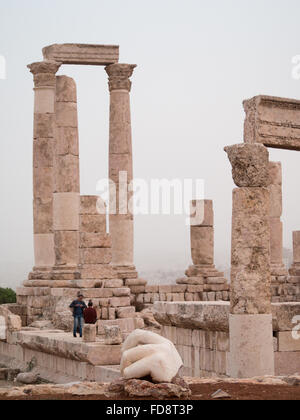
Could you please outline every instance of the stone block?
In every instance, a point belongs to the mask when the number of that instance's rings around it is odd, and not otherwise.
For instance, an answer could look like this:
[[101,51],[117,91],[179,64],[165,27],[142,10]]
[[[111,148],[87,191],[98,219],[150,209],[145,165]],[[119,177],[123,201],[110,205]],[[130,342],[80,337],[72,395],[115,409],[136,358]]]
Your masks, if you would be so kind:
[[282,376],[299,374],[300,370],[300,352],[280,352],[280,351],[274,353],[275,361],[275,375],[278,376]]
[[[300,355],[300,334],[296,331],[295,330],[294,335],[292,331],[287,331],[283,332],[279,332],[277,333],[278,343],[278,351],[281,352],[299,352],[299,357]],[[293,338],[295,337],[293,336],[298,337],[299,334],[299,339]]]
[[191,329],[177,328],[176,335],[177,339],[176,343],[179,345],[190,346],[192,346],[192,331]]
[[55,119],[55,115],[53,114],[45,114],[35,113],[34,116],[34,139],[42,138],[46,139],[47,138],[54,138]]
[[34,167],[33,170],[33,191],[35,199],[44,199],[49,200],[52,196],[53,191],[54,187],[54,172],[52,167]]
[[86,342],[96,342],[96,325],[92,324],[85,324],[83,328],[83,341]]
[[53,203],[52,198],[44,199],[38,198],[34,199],[33,206],[33,210],[34,218],[33,216],[34,228],[34,234],[44,234],[51,233],[53,228]]
[[203,289],[203,285],[188,285],[187,288],[187,292],[192,293],[196,293],[203,292],[204,288]]
[[55,263],[54,240],[54,234],[34,234],[34,247],[35,265],[39,267],[52,267]]
[[207,227],[191,226],[191,250],[193,263],[196,265],[199,264],[214,264],[214,227]]
[[75,128],[78,127],[77,105],[76,103],[72,102],[56,102],[56,123],[58,127],[71,127]]
[[70,155],[79,156],[79,146],[78,131],[77,127],[56,127],[56,137],[55,152],[57,156],[62,155]]
[[54,44],[43,48],[43,54],[44,60],[56,61],[65,64],[101,65],[107,65],[117,63],[119,58],[119,46],[115,45],[103,45],[81,44]]
[[[111,214],[110,217],[110,233],[112,238],[113,248],[112,263],[116,265],[133,265],[133,250],[134,230],[132,216],[131,214],[129,218],[120,218],[119,215],[115,215]],[[126,278],[127,274],[123,277]]]
[[299,120],[300,102],[298,100],[259,95],[243,102],[246,115],[244,129],[244,139],[246,143],[261,143],[268,147],[272,147],[281,149],[296,150],[300,150]]
[[131,293],[133,294],[137,294],[144,293],[145,291],[145,286],[130,286]]
[[89,215],[85,214],[80,216],[80,230],[81,232],[106,234],[106,217],[107,216],[98,214],[99,215]]
[[274,354],[273,343],[272,318],[271,314],[263,315],[229,315],[230,335],[229,374],[231,378],[252,378],[256,376],[274,375]]
[[186,291],[188,287],[188,286],[184,284],[180,285],[182,284],[178,284],[174,285],[171,285],[171,292],[174,293],[182,293],[186,292]]
[[116,289],[124,287],[123,286],[123,280],[119,279],[109,279],[104,281],[106,282],[104,283],[106,288],[116,288]]
[[125,281],[125,286],[146,286],[147,282],[146,280],[139,278],[127,278]]
[[111,250],[108,248],[86,248],[80,250],[80,257],[82,264],[109,264],[111,261]]
[[270,217],[276,218],[280,218],[281,217],[283,208],[282,207],[282,186],[280,185],[271,185],[269,186],[270,196]]
[[190,222],[191,226],[208,226],[213,227],[214,225],[213,202],[212,200],[192,200],[190,204]]
[[55,90],[51,87],[45,87],[41,88],[41,87],[35,89],[34,107],[34,113],[37,114],[53,114],[55,111]]
[[57,266],[73,266],[79,264],[79,235],[77,231],[55,231],[54,236],[55,260]]
[[299,263],[300,265],[300,231],[294,231],[293,234],[293,259],[294,263]]
[[54,161],[54,140],[51,138],[38,138],[34,140],[33,145],[33,167],[39,168],[37,167],[46,168],[53,167]]
[[109,234],[89,233],[85,232],[81,232],[80,235],[80,247],[83,248],[111,248],[111,237]]
[[81,196],[80,214],[85,215],[83,214],[92,215],[96,215],[101,214],[103,215],[107,213],[105,212],[101,213],[101,211],[105,210],[106,207],[104,202],[100,196],[85,195]]
[[8,315],[7,320],[7,328],[9,332],[18,331],[22,329],[22,323],[21,318],[20,316],[11,314],[12,315]]
[[130,306],[130,298],[128,297],[113,297],[109,299],[109,305],[113,307],[123,307]]
[[54,169],[54,175],[55,180],[54,191],[59,193],[70,192],[74,192],[79,193],[80,189],[79,172],[79,156],[70,155],[60,155],[56,156],[55,160]]
[[79,193],[69,192],[67,193],[57,193],[53,194],[53,229],[57,231],[79,231]]
[[131,318],[135,316],[135,307],[133,306],[130,306],[126,307],[118,307],[116,310],[117,318]]
[[270,253],[270,257],[271,265],[274,264],[283,264],[283,224],[280,220],[279,218],[271,218],[270,221],[270,247],[271,245]]
[[282,185],[282,167],[281,162],[269,162],[269,183],[275,185]]
[[235,183],[238,187],[267,187],[269,184],[269,153],[266,147],[260,144],[245,144],[243,143],[223,148],[228,155],[228,157],[232,166],[232,176]]
[[117,297],[130,296],[130,289],[128,288],[123,287],[121,288],[117,288],[112,290],[114,296]]
[[145,288],[145,292],[148,293],[158,293],[159,291],[159,286],[157,285],[146,285]]
[[118,325],[114,325],[110,326],[104,325],[105,337],[105,344],[110,345],[116,345],[121,344],[123,340],[120,327]]

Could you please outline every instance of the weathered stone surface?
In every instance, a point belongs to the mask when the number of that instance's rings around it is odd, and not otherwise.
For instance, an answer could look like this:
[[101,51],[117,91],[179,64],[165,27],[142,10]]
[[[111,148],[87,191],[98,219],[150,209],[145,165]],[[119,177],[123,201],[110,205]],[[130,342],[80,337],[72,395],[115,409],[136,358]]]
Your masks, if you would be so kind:
[[[293,332],[291,331],[286,331],[284,332],[279,332],[277,333],[278,345],[278,351],[283,352],[293,352],[298,351],[300,357],[300,338],[297,339],[293,336],[299,334],[296,332],[297,334],[293,334]],[[300,317],[299,320],[300,322]]]
[[54,235],[54,240],[56,263],[57,266],[66,266],[68,265],[73,266],[79,264],[79,236],[78,232],[74,231],[57,231]]
[[56,138],[55,153],[58,155],[66,155],[71,154],[69,155],[79,156],[79,146],[78,131],[77,127],[56,127]]
[[109,234],[89,233],[85,232],[81,232],[80,237],[80,247],[83,248],[111,248],[111,237]]
[[86,342],[96,342],[96,334],[97,330],[96,329],[96,325],[92,324],[85,324],[83,328],[83,341]]
[[196,265],[207,264],[214,264],[214,228],[209,226],[210,227],[202,226],[191,226],[191,250],[193,263]]
[[68,192],[75,192],[79,193],[80,189],[79,182],[79,160],[78,156],[70,155],[60,155],[56,156],[54,169],[55,177],[55,184],[54,188],[55,192],[59,192],[63,193]]
[[38,138],[33,141],[33,167],[53,167],[54,159],[54,140],[51,138]]
[[275,185],[282,185],[282,167],[281,162],[274,162],[270,161],[269,164],[269,183]]
[[34,199],[33,206],[33,212],[34,218],[33,216],[34,226],[34,234],[44,234],[52,232],[53,226],[53,203],[52,198],[38,198]]
[[81,270],[81,274],[83,279],[113,279],[117,276],[112,266],[107,264],[96,264],[98,265],[92,264],[86,264],[82,266]]
[[125,286],[146,286],[147,282],[146,280],[139,278],[127,278],[125,281]]
[[67,76],[63,75],[61,76],[57,76],[56,79],[56,98],[57,102],[72,102],[76,103],[77,101],[77,96],[76,85],[75,80]]
[[212,200],[192,200],[190,204],[190,211],[191,209],[190,218],[190,222],[191,226],[214,226],[213,202]]
[[273,184],[269,186],[270,194],[270,217],[275,218],[280,218],[282,214],[282,186],[280,185],[273,185]]
[[38,374],[31,372],[27,372],[25,373],[19,373],[16,378],[16,381],[20,383],[27,384],[35,384],[38,382],[39,376]]
[[52,196],[54,185],[54,177],[53,168],[49,167],[40,167],[36,168],[33,168],[33,183],[34,199],[48,199]]
[[128,297],[113,297],[109,299],[109,305],[113,307],[123,307],[130,306],[130,298]]
[[105,343],[108,345],[117,345],[122,344],[123,341],[122,336],[121,330],[119,326],[115,325],[110,326],[106,325],[104,325],[105,337]]
[[18,331],[22,329],[22,321],[20,316],[12,314],[9,314],[7,317],[7,327],[10,332],[14,331]]
[[80,250],[80,255],[82,264],[109,264],[111,261],[111,250],[108,248],[86,248]]
[[[271,264],[278,265],[283,265],[283,224],[280,220],[279,218],[271,218],[270,221],[270,260]],[[272,273],[273,275],[273,270]]]
[[300,263],[300,231],[294,231],[293,234],[293,259],[294,263]]
[[80,230],[81,232],[106,234],[106,216],[104,215],[99,215],[101,214],[93,215],[85,214],[80,216]]
[[43,48],[43,56],[45,60],[52,60],[64,64],[98,65],[105,65],[118,62],[119,56],[119,46],[115,45],[82,44],[72,43],[74,44],[54,44]]
[[170,302],[156,302],[153,307],[153,314],[157,322],[163,325],[175,326],[181,328],[201,329],[205,330],[220,331],[228,332],[229,328],[228,321],[230,306],[228,302],[184,302],[180,303]]
[[55,119],[55,118],[54,114],[35,114],[34,117],[34,139],[43,138],[43,139],[52,138],[54,137]]
[[262,144],[238,144],[226,147],[224,149],[227,154],[232,166],[232,174],[235,184],[239,187],[267,187],[269,184],[269,152]]
[[122,346],[121,371],[122,374],[125,379],[138,379],[143,378],[146,376],[151,376],[152,380],[156,382],[171,382],[178,372],[183,363],[173,343],[157,334],[149,331],[141,330],[134,330],[127,338]]
[[79,231],[79,193],[73,192],[64,192],[62,193],[53,193],[53,229],[57,231]]
[[134,315],[135,317],[135,307],[133,306],[129,306],[127,307],[118,307],[116,310],[117,318],[132,318]]
[[243,103],[246,115],[244,129],[244,139],[246,143],[261,143],[268,147],[272,147],[281,149],[300,150],[300,130],[299,123],[300,101],[292,99],[281,98],[261,95],[247,100]]
[[273,331],[292,331],[296,324],[295,322],[300,313],[300,303],[292,302],[286,303],[272,303],[273,325]]
[[121,288],[117,288],[112,290],[113,295],[117,297],[128,296],[130,296],[130,289],[128,288],[123,287]]

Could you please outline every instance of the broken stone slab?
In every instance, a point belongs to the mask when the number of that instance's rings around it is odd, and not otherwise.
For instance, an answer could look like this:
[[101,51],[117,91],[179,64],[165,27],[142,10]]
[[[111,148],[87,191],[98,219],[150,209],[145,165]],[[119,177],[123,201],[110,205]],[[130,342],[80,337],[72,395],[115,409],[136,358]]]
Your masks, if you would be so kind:
[[86,44],[85,44],[68,43],[66,44],[55,44],[42,48],[44,60],[55,61],[64,64],[96,65],[107,65],[117,63],[119,59],[119,46],[115,45]]
[[224,149],[227,154],[232,166],[232,174],[235,184],[239,187],[265,187],[269,186],[270,179],[269,176],[269,153],[266,147],[261,144],[236,144],[236,145],[224,147]]
[[94,324],[85,324],[83,328],[83,341],[89,343],[96,342],[96,331],[97,333],[96,325]]

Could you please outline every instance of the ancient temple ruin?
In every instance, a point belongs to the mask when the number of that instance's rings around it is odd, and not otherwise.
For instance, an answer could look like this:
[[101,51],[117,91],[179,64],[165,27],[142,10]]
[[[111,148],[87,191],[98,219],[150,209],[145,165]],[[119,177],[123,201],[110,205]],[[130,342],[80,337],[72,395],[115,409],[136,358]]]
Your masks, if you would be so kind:
[[[105,66],[110,94],[109,179],[113,181],[119,198],[119,173],[126,173],[126,185],[133,180],[130,105],[131,79],[135,65],[118,63],[119,47],[110,45],[56,44],[43,49],[44,60],[28,66],[34,78],[33,192],[34,236],[34,268],[17,292],[17,305],[10,305],[5,314],[8,324],[7,336],[0,338],[0,354],[25,361],[34,356],[43,367],[74,377],[91,380],[117,377],[120,358],[120,347],[103,340],[106,327],[115,326],[121,330],[121,341],[133,330],[144,327],[144,321],[139,312],[144,309],[153,309],[156,320],[162,325],[161,334],[174,343],[183,360],[185,374],[191,376],[216,376],[245,377],[294,373],[300,370],[300,341],[292,338],[295,319],[300,313],[300,231],[293,232],[294,263],[288,270],[283,263],[282,182],[282,163],[269,161],[268,147],[300,151],[299,133],[300,101],[264,96],[259,96],[244,102],[245,113],[244,142],[224,148],[232,166],[232,174],[235,185],[232,198],[231,275],[230,283],[214,265],[214,216],[212,200],[192,200],[191,205],[191,264],[184,275],[171,285],[147,285],[147,281],[139,277],[134,264],[133,245],[133,215],[128,208],[123,209],[110,198],[109,207],[116,205],[116,213],[109,215],[109,233],[106,224],[106,204],[97,196],[80,196],[77,102],[75,81],[69,77],[55,75],[61,66],[69,64]],[[68,306],[79,290],[94,301],[97,311],[97,337],[90,331],[86,342],[75,344],[63,331],[70,331],[72,319]],[[35,321],[50,321],[56,330],[50,334],[36,330]],[[113,364],[116,369],[104,368]],[[22,325],[15,317],[21,316]],[[45,363],[44,353],[49,356]],[[32,329],[23,329],[30,324]]]

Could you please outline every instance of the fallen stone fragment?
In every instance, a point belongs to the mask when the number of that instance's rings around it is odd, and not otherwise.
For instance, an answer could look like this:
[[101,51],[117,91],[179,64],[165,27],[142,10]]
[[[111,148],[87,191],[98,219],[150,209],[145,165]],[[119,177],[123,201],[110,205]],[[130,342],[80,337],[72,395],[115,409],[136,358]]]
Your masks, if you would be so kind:
[[16,378],[16,382],[22,383],[25,384],[35,384],[37,383],[39,379],[39,375],[35,373],[29,372],[25,372],[27,373],[22,373],[18,374]]
[[155,384],[148,381],[141,380],[135,379],[126,381],[124,389],[126,394],[130,397],[150,397],[161,400],[166,399],[175,398],[182,399],[186,399],[190,397],[191,391],[188,386],[184,387],[173,383],[165,383]]
[[212,397],[210,398],[216,399],[220,399],[231,398],[231,396],[227,393],[220,389],[218,390],[210,396]]

